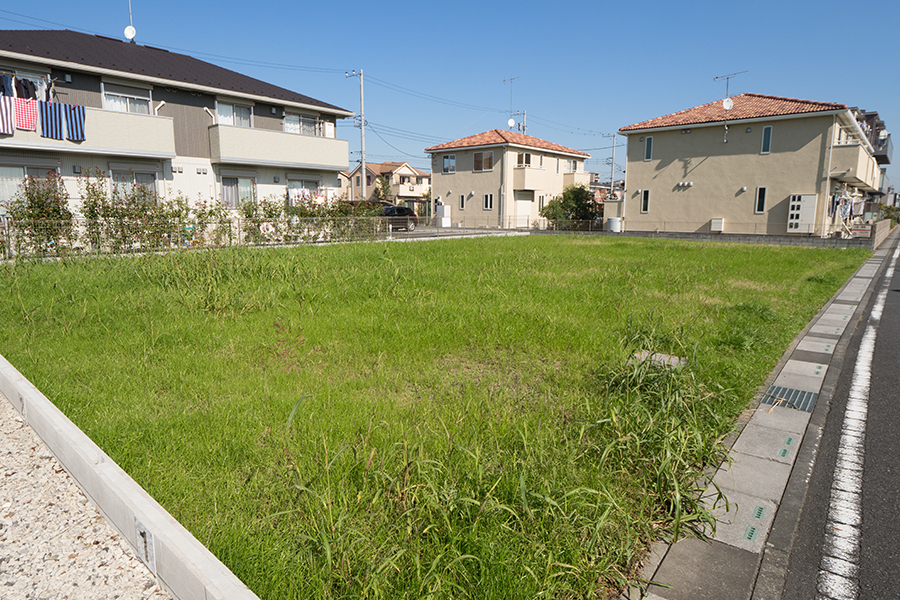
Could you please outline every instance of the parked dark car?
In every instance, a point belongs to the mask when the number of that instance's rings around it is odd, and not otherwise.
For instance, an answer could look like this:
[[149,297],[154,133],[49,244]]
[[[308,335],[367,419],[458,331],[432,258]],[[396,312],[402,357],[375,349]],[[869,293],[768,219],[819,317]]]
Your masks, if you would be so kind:
[[416,214],[413,209],[403,206],[387,206],[382,209],[381,216],[386,218],[392,229],[404,229],[410,232],[414,231],[418,224],[418,219]]

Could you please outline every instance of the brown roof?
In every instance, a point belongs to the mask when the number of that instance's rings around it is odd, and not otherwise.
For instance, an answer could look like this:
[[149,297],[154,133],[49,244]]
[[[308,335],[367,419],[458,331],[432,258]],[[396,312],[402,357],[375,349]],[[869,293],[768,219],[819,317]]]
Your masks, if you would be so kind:
[[[840,110],[848,110],[845,104],[820,102],[749,93],[732,96],[733,107],[727,111],[727,120],[749,119]],[[620,128],[619,132],[626,132],[647,129],[693,125],[708,123],[721,122],[726,119],[726,112],[720,99],[703,105]]]
[[372,163],[366,162],[367,170],[378,176],[382,176],[394,173],[397,170],[404,165],[406,165],[419,176],[427,177],[431,175],[413,167],[404,162],[394,162]]
[[177,83],[192,84],[218,89],[226,93],[230,91],[248,94],[271,100],[279,100],[304,104],[328,110],[348,112],[338,107],[312,98],[185,55],[138,44],[127,43],[117,39],[65,30],[2,30],[0,34],[0,50],[32,56],[38,63],[42,59],[51,59],[84,65],[89,72],[91,67],[114,70],[126,74],[159,78]]
[[497,129],[426,148],[425,152],[432,152],[451,149],[484,146],[513,144],[557,152],[589,157],[591,154],[569,148],[534,137],[519,133]]

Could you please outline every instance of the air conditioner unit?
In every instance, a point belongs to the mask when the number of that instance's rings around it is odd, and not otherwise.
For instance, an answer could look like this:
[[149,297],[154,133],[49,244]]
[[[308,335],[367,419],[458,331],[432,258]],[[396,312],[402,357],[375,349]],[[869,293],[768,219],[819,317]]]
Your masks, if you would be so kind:
[[712,218],[710,222],[710,232],[714,232],[721,233],[724,231],[724,218]]

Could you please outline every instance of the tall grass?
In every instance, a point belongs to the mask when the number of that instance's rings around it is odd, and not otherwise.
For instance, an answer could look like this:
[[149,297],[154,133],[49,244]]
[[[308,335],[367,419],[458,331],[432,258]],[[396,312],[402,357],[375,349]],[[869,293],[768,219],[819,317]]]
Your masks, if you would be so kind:
[[[790,340],[866,256],[866,252],[654,241],[535,237],[265,250],[242,249],[117,259],[5,265],[0,287],[0,350],[262,598],[475,598],[604,597],[634,577],[652,539],[700,532],[712,524],[692,489],[700,472],[722,459],[721,439]],[[673,370],[633,357],[642,350],[684,357],[687,365]]]

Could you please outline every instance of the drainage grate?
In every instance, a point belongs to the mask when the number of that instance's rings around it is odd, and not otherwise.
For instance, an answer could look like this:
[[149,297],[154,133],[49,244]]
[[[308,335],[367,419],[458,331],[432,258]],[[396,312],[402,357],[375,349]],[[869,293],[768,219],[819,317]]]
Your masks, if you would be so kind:
[[818,393],[787,388],[771,385],[761,400],[761,403],[770,405],[774,404],[811,413],[815,406],[816,401],[818,397]]
[[785,440],[785,445],[789,445],[788,446],[792,445],[794,438],[792,437],[787,437]]
[[743,538],[750,541],[754,540],[758,532],[758,528],[754,526],[748,526],[746,531]]
[[779,457],[783,458],[787,457],[788,453],[788,450],[784,448],[779,451]]
[[765,507],[757,506],[756,506],[753,513],[753,518],[758,519],[762,519],[765,512]]

